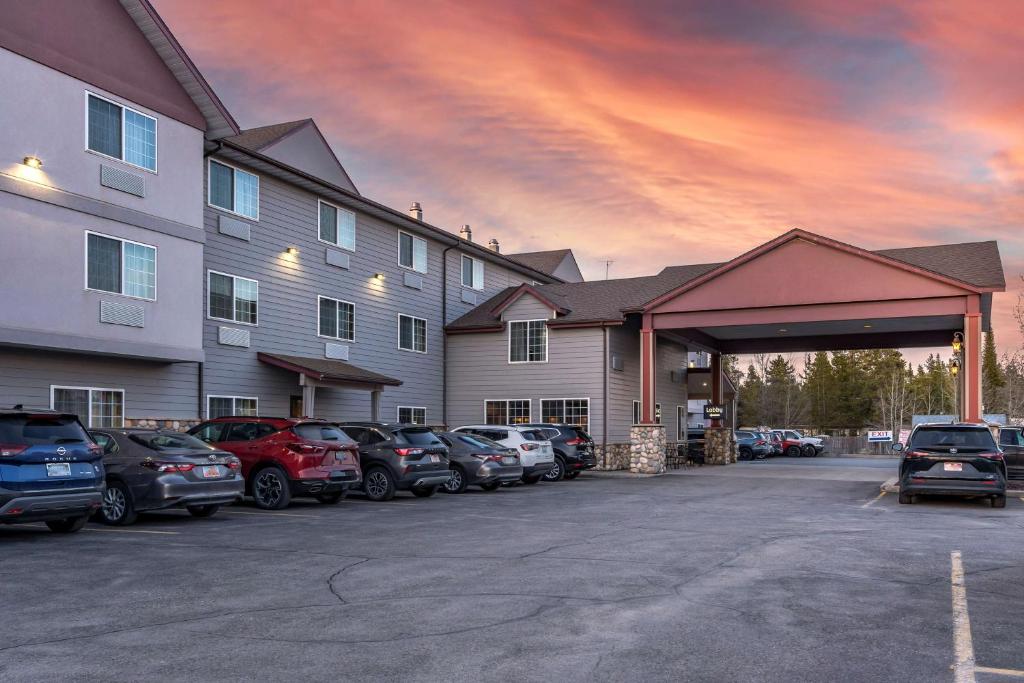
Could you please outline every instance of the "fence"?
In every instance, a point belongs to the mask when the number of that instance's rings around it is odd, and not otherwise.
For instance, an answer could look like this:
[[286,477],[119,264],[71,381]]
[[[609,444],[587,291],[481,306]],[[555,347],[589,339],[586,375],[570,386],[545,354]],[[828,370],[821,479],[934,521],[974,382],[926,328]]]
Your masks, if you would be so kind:
[[836,456],[846,454],[868,454],[897,456],[891,448],[891,442],[870,443],[866,434],[849,436],[827,436],[822,438],[825,446],[824,454]]

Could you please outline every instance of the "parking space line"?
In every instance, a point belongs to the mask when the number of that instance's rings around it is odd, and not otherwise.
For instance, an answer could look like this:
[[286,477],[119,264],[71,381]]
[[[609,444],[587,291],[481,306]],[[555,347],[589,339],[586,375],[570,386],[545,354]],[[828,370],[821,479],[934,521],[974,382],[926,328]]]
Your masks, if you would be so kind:
[[94,528],[86,527],[82,531],[113,533],[127,533],[146,534],[169,535],[178,535],[181,533],[177,531],[143,530],[141,529],[118,529]]
[[976,666],[975,671],[979,672],[999,675],[1009,677],[1013,677],[1024,678],[1024,671],[1020,670],[999,668],[990,667]]
[[867,508],[869,507],[886,495],[887,492],[883,491],[876,496],[876,497],[860,506],[862,508]]
[[951,556],[951,581],[955,661],[954,666],[954,683],[975,683],[975,664],[972,637],[966,597],[966,589],[961,555],[961,551],[952,551]]
[[231,511],[222,511],[222,514],[239,515],[250,515],[263,517],[270,516],[280,516],[302,518],[320,519],[320,515],[308,515],[292,513],[269,512]]

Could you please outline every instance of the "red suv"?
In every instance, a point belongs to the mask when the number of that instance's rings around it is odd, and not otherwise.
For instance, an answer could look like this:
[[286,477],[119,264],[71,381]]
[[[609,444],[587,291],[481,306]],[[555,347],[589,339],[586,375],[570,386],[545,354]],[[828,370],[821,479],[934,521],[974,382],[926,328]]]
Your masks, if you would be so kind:
[[323,503],[332,504],[341,500],[349,488],[360,484],[361,476],[357,444],[336,426],[320,420],[234,416],[215,418],[192,428],[189,433],[238,457],[241,461],[243,475],[246,481],[246,492],[254,498],[256,506],[263,509],[282,509],[288,506],[292,496],[311,496]]

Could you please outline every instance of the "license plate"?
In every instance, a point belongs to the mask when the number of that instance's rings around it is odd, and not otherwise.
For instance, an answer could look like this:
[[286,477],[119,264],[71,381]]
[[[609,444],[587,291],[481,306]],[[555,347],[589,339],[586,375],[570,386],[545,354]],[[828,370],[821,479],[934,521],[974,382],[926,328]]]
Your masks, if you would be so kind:
[[945,462],[944,465],[944,470],[952,472],[962,472],[963,468],[963,464],[956,462]]
[[434,463],[438,463],[441,459],[439,455],[435,454],[431,454],[430,457],[430,461]]
[[508,465],[512,465],[516,464],[516,458],[511,456],[504,456],[502,459],[502,464]]
[[219,467],[215,466],[202,466],[202,474],[204,478],[216,478],[220,476]]
[[71,476],[71,467],[70,463],[47,463],[46,465],[47,477],[66,477]]

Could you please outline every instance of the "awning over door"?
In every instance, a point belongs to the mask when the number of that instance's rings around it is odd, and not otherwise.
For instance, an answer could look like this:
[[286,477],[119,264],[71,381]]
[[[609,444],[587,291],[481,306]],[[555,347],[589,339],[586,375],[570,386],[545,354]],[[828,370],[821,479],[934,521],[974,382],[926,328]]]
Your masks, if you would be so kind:
[[280,368],[293,371],[322,384],[357,385],[368,389],[378,386],[400,386],[403,381],[364,369],[343,361],[336,360],[274,354],[259,352],[257,356],[258,360]]

